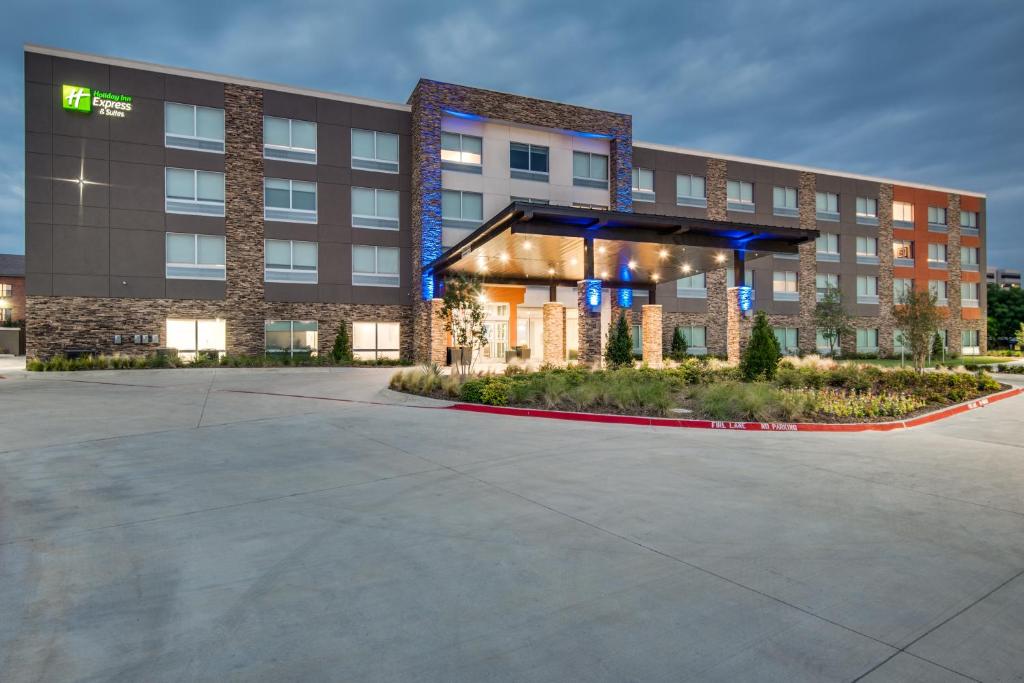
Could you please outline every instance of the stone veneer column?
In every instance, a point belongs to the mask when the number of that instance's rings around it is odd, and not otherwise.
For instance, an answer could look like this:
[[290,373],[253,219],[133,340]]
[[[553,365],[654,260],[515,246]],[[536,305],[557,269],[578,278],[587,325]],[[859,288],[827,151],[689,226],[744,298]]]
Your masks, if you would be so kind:
[[600,366],[602,355],[602,336],[600,310],[594,310],[586,303],[586,281],[579,281],[577,288],[577,301],[579,314],[578,323],[578,361],[583,365]]
[[657,304],[644,304],[642,308],[642,361],[651,368],[660,368],[663,364],[663,356],[662,339],[663,335],[662,324],[662,306]]
[[566,334],[566,315],[565,306],[560,302],[545,302],[542,307],[543,313],[543,359],[544,363],[561,364],[565,362]]
[[432,299],[428,301],[422,301],[419,306],[414,305],[413,320],[416,332],[413,339],[414,347],[414,357],[416,361],[444,364],[447,359],[447,333],[445,329],[445,321],[439,314],[442,308],[443,303],[442,299]]
[[741,356],[742,338],[742,314],[739,308],[738,287],[732,287],[727,289],[726,300],[726,357],[729,362],[739,362]]
[[[707,313],[705,321],[706,341],[709,354],[723,355],[727,353],[726,317],[727,313],[727,268],[709,271],[706,275],[707,300],[706,298]],[[727,221],[727,163],[724,159],[707,158],[706,166],[707,217],[712,220]]]
[[962,343],[961,332],[965,326],[962,317],[961,282],[961,264],[960,251],[961,239],[960,198],[959,194],[948,194],[947,219],[948,236],[947,247],[947,257],[948,277],[947,290],[949,317],[947,324],[947,344],[951,353],[962,353]]
[[[799,245],[799,280],[798,284],[799,298],[798,341],[799,348],[806,353],[814,353],[816,349],[816,326],[814,322],[814,314],[817,302],[816,293],[816,243],[812,241]],[[799,228],[813,230],[817,228],[816,205],[816,174],[808,172],[801,172],[799,178],[798,198]]]
[[893,189],[891,184],[880,184],[877,209],[879,225],[878,234],[879,273],[878,278],[879,311],[878,330],[878,343],[880,356],[894,353],[894,334],[895,322],[894,318],[893,261],[893,226],[892,219]]
[[226,273],[227,351],[234,354],[261,354],[264,350],[264,258],[263,183],[264,173],[263,150],[263,90],[231,84],[224,84],[225,114],[225,229]]

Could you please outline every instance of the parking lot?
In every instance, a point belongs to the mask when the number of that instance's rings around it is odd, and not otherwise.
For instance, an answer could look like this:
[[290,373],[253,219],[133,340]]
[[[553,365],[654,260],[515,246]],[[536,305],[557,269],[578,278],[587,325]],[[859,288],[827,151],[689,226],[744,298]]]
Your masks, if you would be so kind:
[[272,370],[171,370],[38,374],[0,371],[0,567],[0,679],[7,681],[901,681],[1022,680],[1024,665],[1024,396],[931,425],[888,434],[743,433],[594,424],[465,413],[382,389],[391,371],[384,369],[276,369]]

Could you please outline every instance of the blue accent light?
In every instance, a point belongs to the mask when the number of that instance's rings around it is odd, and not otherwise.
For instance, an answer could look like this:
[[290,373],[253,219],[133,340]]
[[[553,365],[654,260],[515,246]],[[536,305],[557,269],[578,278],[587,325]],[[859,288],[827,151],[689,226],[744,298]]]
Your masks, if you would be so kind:
[[613,138],[613,136],[608,134],[604,134],[588,132],[574,131],[565,131],[571,135],[584,138],[598,139],[609,140]]
[[584,280],[585,294],[585,300],[587,305],[592,309],[596,309],[600,307],[601,301],[602,281],[595,279]]
[[752,287],[748,286],[741,286],[737,288],[738,307],[741,312],[747,312],[752,310],[754,302],[754,291]]
[[426,271],[422,273],[422,295],[424,300],[428,301],[434,298],[435,288],[435,281],[432,273]]
[[620,308],[631,308],[633,303],[633,289],[617,289],[617,301]]
[[475,114],[464,112],[448,109],[442,109],[443,113],[450,116],[469,120],[473,120],[480,121],[484,120],[484,117]]

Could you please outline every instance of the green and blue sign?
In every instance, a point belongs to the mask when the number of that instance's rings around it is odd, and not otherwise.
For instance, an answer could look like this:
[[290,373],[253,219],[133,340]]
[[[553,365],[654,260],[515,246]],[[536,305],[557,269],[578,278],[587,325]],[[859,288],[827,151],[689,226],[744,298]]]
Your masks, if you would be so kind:
[[88,87],[72,84],[62,84],[62,108],[65,110],[85,114],[91,114],[95,108],[97,115],[125,118],[126,113],[132,111],[132,97],[125,94],[94,90]]

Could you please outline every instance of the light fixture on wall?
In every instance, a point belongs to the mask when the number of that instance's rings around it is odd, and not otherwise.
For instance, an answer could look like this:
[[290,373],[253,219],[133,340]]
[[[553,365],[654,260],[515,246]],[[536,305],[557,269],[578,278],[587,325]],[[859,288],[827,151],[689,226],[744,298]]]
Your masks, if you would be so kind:
[[65,182],[73,183],[77,185],[79,193],[79,203],[81,204],[84,199],[84,191],[87,186],[97,186],[106,185],[106,183],[88,180],[85,176],[84,159],[83,155],[80,164],[80,168],[78,176],[73,178],[54,178],[54,180]]

